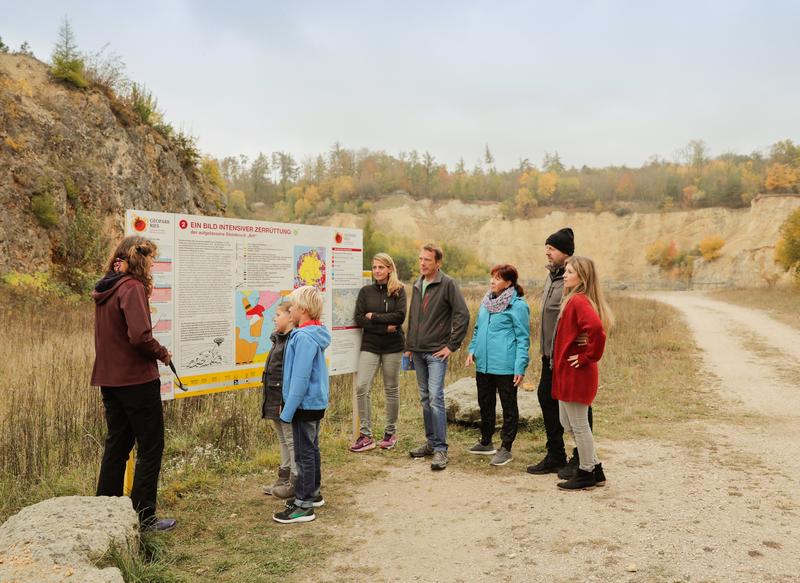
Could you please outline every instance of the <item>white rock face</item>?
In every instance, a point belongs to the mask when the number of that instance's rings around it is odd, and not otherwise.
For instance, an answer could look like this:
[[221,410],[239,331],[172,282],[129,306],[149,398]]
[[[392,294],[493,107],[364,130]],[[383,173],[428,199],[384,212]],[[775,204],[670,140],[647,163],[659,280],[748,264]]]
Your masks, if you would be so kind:
[[[470,424],[476,424],[480,422],[481,417],[477,399],[477,391],[475,378],[465,377],[445,387],[445,405],[448,421]],[[518,390],[518,398],[519,420],[520,424],[526,424],[541,416],[541,410],[536,391]],[[502,425],[502,409],[500,399],[498,394],[496,404],[496,426]]]
[[136,548],[138,541],[138,518],[128,497],[106,497],[68,496],[49,499],[23,509],[0,526],[0,581],[7,583],[123,583],[122,575],[116,567],[99,568],[95,565],[114,543],[120,549]]

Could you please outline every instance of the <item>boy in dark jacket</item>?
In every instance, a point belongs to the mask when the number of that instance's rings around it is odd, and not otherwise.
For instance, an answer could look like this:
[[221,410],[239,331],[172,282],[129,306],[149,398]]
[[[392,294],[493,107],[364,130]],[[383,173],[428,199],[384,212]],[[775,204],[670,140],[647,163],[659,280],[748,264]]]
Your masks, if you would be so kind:
[[262,489],[265,494],[283,498],[293,497],[295,493],[296,468],[291,424],[279,420],[282,403],[283,373],[283,365],[286,343],[294,326],[289,310],[290,302],[284,302],[277,306],[274,318],[274,331],[271,337],[272,347],[269,353],[262,378],[263,390],[262,418],[272,421],[278,437],[281,459],[276,482]]
[[313,286],[304,286],[295,290],[290,297],[291,302],[290,313],[296,328],[291,333],[285,349],[282,392],[284,404],[280,416],[281,421],[292,424],[297,475],[294,502],[288,502],[283,510],[274,514],[273,519],[280,523],[310,522],[316,518],[314,508],[323,506],[325,502],[320,492],[321,476],[321,463],[319,445],[320,424],[328,404],[329,396],[329,380],[324,351],[330,345],[331,335],[319,319],[322,313],[323,303],[322,293]]

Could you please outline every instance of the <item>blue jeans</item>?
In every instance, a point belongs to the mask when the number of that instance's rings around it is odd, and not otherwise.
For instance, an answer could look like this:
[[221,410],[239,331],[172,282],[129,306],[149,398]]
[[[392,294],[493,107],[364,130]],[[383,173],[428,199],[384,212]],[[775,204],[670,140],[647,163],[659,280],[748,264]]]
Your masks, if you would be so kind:
[[295,487],[295,505],[302,508],[311,508],[313,499],[320,494],[321,474],[321,465],[319,445],[319,437],[320,421],[303,421],[295,418],[292,422],[292,426],[297,473]]
[[434,451],[447,451],[447,423],[444,396],[444,381],[448,363],[447,359],[434,357],[432,352],[414,352],[412,353],[423,413],[423,418],[427,441]]

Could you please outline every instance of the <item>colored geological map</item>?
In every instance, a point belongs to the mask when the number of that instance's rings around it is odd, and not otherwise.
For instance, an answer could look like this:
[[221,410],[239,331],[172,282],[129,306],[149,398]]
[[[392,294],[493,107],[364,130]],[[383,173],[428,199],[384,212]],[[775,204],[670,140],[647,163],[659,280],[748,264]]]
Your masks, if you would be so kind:
[[296,272],[294,280],[294,288],[297,288],[308,285],[317,287],[320,291],[326,291],[326,274],[325,247],[314,247],[296,246],[294,250],[294,256]]
[[266,291],[237,291],[235,306],[236,313],[235,320],[236,344],[236,364],[264,363],[271,348],[270,336],[273,330],[273,320],[275,309],[282,297],[281,293]]

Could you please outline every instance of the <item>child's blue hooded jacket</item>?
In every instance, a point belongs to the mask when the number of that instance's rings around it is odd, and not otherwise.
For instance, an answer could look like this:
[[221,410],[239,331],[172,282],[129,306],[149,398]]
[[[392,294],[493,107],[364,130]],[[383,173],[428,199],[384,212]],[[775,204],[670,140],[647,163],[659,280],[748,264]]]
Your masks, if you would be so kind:
[[298,409],[306,410],[323,411],[327,408],[329,397],[329,378],[324,353],[325,349],[330,345],[331,337],[327,327],[318,325],[310,325],[294,329],[291,333],[285,349],[283,373],[283,398],[284,404],[280,416],[282,421],[290,423]]

